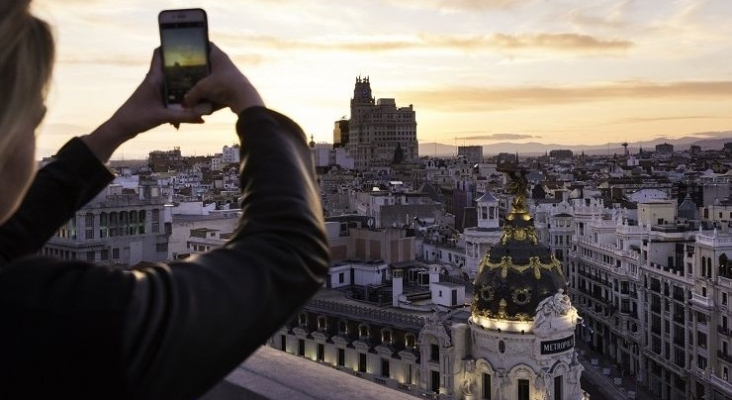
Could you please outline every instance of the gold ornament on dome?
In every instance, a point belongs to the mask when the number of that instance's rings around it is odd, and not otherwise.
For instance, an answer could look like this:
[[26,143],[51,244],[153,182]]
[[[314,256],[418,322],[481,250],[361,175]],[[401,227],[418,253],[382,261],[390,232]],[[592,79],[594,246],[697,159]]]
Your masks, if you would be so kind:
[[501,277],[506,280],[508,270],[511,269],[521,273],[529,269],[533,269],[535,279],[539,280],[541,277],[541,270],[543,269],[549,271],[557,269],[561,275],[562,273],[561,263],[552,255],[550,263],[542,263],[539,257],[537,256],[530,257],[528,265],[517,265],[513,263],[511,256],[503,256],[500,262],[496,263],[492,263],[488,258],[484,259],[480,267],[480,271],[487,267],[490,270],[497,269],[501,269]]
[[[518,227],[507,224],[503,228],[503,233],[501,239],[501,243],[505,246],[510,240],[523,241],[529,239],[534,246],[538,243],[538,237],[536,231],[535,226],[531,225]],[[511,215],[506,218],[510,220]],[[525,215],[530,218],[528,214]]]
[[531,300],[531,290],[527,288],[520,288],[522,289],[517,289],[513,291],[512,295],[512,299],[515,304],[522,305],[528,304]]
[[508,316],[506,312],[507,303],[505,299],[501,299],[499,303],[499,309],[497,314],[496,317],[500,319],[508,319]]
[[[495,291],[494,288],[488,285],[482,285],[479,290],[479,294],[482,299],[486,301],[491,301],[493,300]],[[476,294],[476,298],[477,300],[477,296]]]
[[518,321],[524,322],[528,321],[533,320],[533,317],[525,313],[519,313],[513,318]]

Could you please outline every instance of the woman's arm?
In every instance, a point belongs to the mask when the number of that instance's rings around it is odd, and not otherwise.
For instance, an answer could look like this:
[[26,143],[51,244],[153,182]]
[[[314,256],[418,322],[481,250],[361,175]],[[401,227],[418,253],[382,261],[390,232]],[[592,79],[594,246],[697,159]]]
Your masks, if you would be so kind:
[[0,261],[9,262],[23,256],[36,253],[56,232],[60,226],[74,216],[75,211],[95,197],[114,177],[106,167],[99,161],[82,140],[75,138],[68,142],[57,154],[52,162],[39,170],[19,209],[10,219],[0,226]]
[[241,138],[243,209],[241,223],[233,238],[223,247],[184,262],[161,265],[135,272],[136,280],[128,313],[126,332],[126,355],[130,398],[148,399],[163,398],[193,398],[205,392],[238,365],[288,320],[295,311],[321,287],[330,261],[322,214],[310,151],[302,132],[289,118],[260,107],[244,110],[237,127]]

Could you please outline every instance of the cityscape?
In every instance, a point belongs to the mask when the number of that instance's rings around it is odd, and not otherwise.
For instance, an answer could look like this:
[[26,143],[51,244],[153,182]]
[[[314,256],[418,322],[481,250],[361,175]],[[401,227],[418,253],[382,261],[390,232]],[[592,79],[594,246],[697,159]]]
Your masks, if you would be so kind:
[[[576,154],[569,149],[547,148],[543,155],[523,156],[519,153],[484,154],[482,146],[458,146],[456,154],[444,158],[418,154],[416,104],[403,105],[393,98],[378,98],[367,76],[357,76],[353,85],[349,117],[333,121],[333,144],[309,142],[315,162],[333,263],[323,289],[265,344],[331,373],[359,377],[388,398],[398,394],[439,399],[585,399],[589,398],[732,399],[728,298],[732,290],[731,180],[732,139],[718,149],[677,148],[667,143],[644,149],[624,144],[621,152],[608,155]],[[142,263],[185,259],[224,244],[236,228],[239,214],[238,145],[223,145],[221,152],[210,156],[183,155],[179,147],[150,151],[147,160],[113,162],[117,178],[58,231],[41,253],[64,259],[78,259],[125,269]]]
[[[312,154],[331,259],[328,275],[317,293],[241,365],[205,395],[201,400],[272,399],[597,400],[611,399],[732,400],[732,312],[729,304],[732,285],[732,75],[727,60],[732,51],[732,1],[600,0],[585,2],[566,0],[380,0],[373,2],[234,0],[223,2],[203,0],[188,6],[206,9],[209,40],[225,51],[262,96],[267,108],[286,114],[302,128]],[[114,270],[189,259],[227,244],[241,223],[240,149],[235,132],[236,115],[223,111],[203,118],[205,123],[157,127],[120,146],[108,164],[116,179],[65,223],[39,252],[46,257],[91,262]],[[55,73],[46,102],[50,112],[38,129],[36,154],[41,166],[53,162],[55,152],[71,138],[91,132],[122,104],[147,70],[151,52],[161,44],[156,17],[160,10],[183,7],[172,0],[126,0],[122,2],[51,0],[32,3],[33,13],[51,22],[58,47]]]

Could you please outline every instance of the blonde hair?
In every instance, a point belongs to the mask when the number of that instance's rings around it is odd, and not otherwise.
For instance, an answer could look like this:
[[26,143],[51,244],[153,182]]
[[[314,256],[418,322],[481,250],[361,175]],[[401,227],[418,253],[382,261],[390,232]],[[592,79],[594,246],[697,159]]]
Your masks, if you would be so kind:
[[0,168],[13,149],[13,143],[24,138],[17,137],[21,132],[20,125],[38,113],[39,108],[44,100],[52,71],[55,51],[52,33],[48,24],[32,15],[29,10],[30,0],[0,0]]

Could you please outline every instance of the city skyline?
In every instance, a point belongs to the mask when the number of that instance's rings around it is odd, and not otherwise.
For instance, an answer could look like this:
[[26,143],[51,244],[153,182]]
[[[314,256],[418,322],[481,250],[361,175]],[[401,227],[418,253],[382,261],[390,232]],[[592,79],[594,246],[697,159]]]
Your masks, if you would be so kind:
[[[208,10],[210,38],[227,52],[261,92],[270,107],[290,115],[318,142],[332,142],[333,121],[348,115],[355,76],[370,76],[376,98],[395,98],[398,106],[415,105],[418,141],[484,145],[506,140],[563,144],[599,144],[625,141],[636,143],[664,136],[672,139],[697,133],[732,131],[732,71],[724,62],[732,50],[732,28],[726,22],[732,15],[732,4],[719,1],[600,1],[589,4],[567,1],[532,0],[470,1],[405,1],[383,0],[366,4],[314,1],[306,8],[292,0],[217,3],[207,0],[194,5]],[[156,17],[159,10],[189,6],[177,1],[54,1],[34,2],[34,10],[54,26],[58,45],[57,64],[48,104],[49,114],[39,131],[37,157],[52,155],[70,136],[86,134],[110,116],[145,75],[152,49],[159,45]],[[211,154],[236,141],[233,128],[234,115],[225,111],[210,117],[203,126],[184,126],[179,132],[166,125],[137,138],[115,153],[115,158],[144,158],[149,151],[179,146],[186,154]]]

